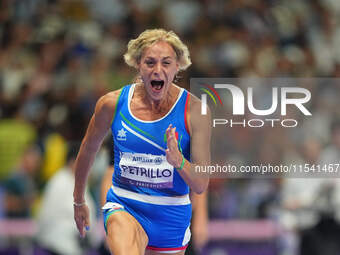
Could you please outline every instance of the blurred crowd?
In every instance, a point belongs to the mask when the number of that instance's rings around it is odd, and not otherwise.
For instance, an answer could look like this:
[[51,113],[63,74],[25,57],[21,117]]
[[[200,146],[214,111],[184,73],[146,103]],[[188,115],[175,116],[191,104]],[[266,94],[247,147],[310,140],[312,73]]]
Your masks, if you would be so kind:
[[[187,0],[125,0],[1,0],[0,8],[0,218],[36,218],[41,216],[44,193],[49,182],[68,162],[69,142],[79,142],[83,136],[97,100],[102,95],[132,82],[137,73],[124,63],[123,56],[128,41],[146,29],[159,27],[174,30],[189,47],[193,64],[188,70],[180,74],[178,83],[189,90],[191,77],[230,77],[234,78],[253,77],[309,77],[340,78],[340,1],[334,0]],[[277,219],[283,227],[283,236],[280,240],[281,254],[298,254],[301,244],[313,241],[315,229],[321,218],[340,222],[340,185],[334,179],[283,179],[217,179],[211,181],[209,193],[209,214],[212,219]],[[313,100],[308,106],[313,114],[313,118],[303,118],[293,111],[288,114],[300,119],[298,129],[269,128],[253,129],[239,127],[230,129],[226,135],[228,143],[224,149],[230,153],[230,158],[248,164],[261,163],[282,164],[294,161],[308,164],[329,163],[339,163],[340,153],[340,83],[317,82],[304,86],[311,91]],[[95,203],[99,206],[99,182],[110,161],[110,137],[99,154],[90,182],[90,190]],[[258,97],[261,101],[270,101],[271,95],[266,87],[257,87]],[[313,254],[308,246],[304,245],[306,254]]]

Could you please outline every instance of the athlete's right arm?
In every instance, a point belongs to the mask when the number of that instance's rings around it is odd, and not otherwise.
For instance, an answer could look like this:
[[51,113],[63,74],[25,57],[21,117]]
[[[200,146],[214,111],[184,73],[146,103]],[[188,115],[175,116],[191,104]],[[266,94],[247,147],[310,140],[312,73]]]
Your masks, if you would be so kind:
[[110,127],[114,113],[116,104],[120,91],[114,91],[105,95],[99,99],[96,105],[95,111],[91,119],[84,138],[83,139],[75,164],[75,183],[73,197],[74,195],[74,216],[78,230],[82,236],[85,236],[84,228],[89,226],[89,220],[88,209],[85,203],[84,197],[85,189],[90,168],[92,165],[96,155]]

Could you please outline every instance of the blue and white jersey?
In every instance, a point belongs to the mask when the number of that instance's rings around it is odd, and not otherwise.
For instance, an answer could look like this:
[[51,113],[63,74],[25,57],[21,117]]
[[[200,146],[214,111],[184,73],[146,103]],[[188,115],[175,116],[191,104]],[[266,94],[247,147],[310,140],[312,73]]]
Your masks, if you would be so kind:
[[123,87],[116,105],[115,116],[111,127],[114,143],[114,174],[112,180],[114,186],[126,190],[148,195],[157,196],[181,196],[189,193],[189,187],[175,169],[167,162],[165,150],[167,149],[166,138],[166,130],[171,123],[176,129],[176,136],[178,140],[179,149],[187,160],[190,160],[190,137],[186,124],[186,113],[189,94],[185,89],[181,88],[177,100],[168,113],[160,119],[149,121],[142,120],[133,115],[130,108],[131,100],[136,86],[133,84]]

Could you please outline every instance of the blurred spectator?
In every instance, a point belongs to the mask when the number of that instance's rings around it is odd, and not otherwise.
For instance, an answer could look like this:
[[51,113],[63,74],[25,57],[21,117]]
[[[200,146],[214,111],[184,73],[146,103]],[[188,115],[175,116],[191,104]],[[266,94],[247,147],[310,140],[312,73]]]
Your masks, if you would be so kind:
[[4,107],[4,117],[0,121],[0,180],[6,178],[13,170],[15,166],[24,152],[30,144],[34,142],[36,138],[36,131],[34,126],[30,123],[26,121],[22,118],[20,114],[20,110],[19,106],[12,103]]
[[330,140],[331,142],[323,151],[320,158],[320,163],[323,164],[337,163],[339,161],[340,155],[340,119],[336,120],[334,120],[330,128]]
[[89,239],[82,240],[79,235],[73,220],[73,193],[74,179],[73,166],[79,147],[78,145],[70,145],[67,157],[67,164],[56,173],[48,182],[44,190],[43,197],[39,214],[37,218],[38,226],[38,231],[36,239],[39,245],[51,254],[78,255],[85,254],[87,248],[93,245],[97,239],[95,236],[95,207],[93,199],[86,193],[86,201],[93,217],[91,220],[91,225],[92,229],[87,236]]
[[46,139],[45,138],[44,149],[45,147],[44,155],[44,159],[40,173],[40,177],[42,182],[45,183],[62,167],[65,165],[66,160],[67,148],[67,144],[65,140],[60,134],[56,133],[51,133],[53,134],[48,135]]
[[[324,214],[330,215],[336,219],[340,225],[340,182],[339,178],[328,178],[323,180],[322,185],[320,188],[320,192],[324,192],[323,197],[322,195],[316,205],[319,211]],[[340,162],[340,120],[337,119],[332,122],[331,127],[331,142],[322,152],[320,156],[320,165],[327,168],[329,172],[333,169],[337,174],[339,169],[335,170],[335,169]],[[330,194],[326,193],[330,191]]]
[[25,150],[19,162],[20,162],[18,166],[14,168],[9,178],[5,180],[4,184],[5,190],[5,213],[6,217],[15,218],[20,217],[28,217],[32,216],[31,211],[33,206],[34,200],[37,196],[36,174],[39,168],[41,161],[41,154],[40,149],[36,146],[31,146]]
[[166,21],[170,28],[179,33],[183,34],[187,33],[192,30],[199,17],[200,9],[201,7],[197,1],[190,1],[177,0],[173,1],[167,1],[167,8],[164,8],[164,13]]
[[[329,173],[327,179],[313,178],[314,177],[293,179],[289,178],[283,180],[282,191],[282,204],[283,210],[280,216],[280,221],[285,231],[283,236],[282,243],[283,254],[321,254],[334,254],[340,250],[332,236],[339,235],[340,231],[339,203],[338,197],[340,197],[340,182],[336,179],[330,179]],[[338,164],[340,153],[340,121],[334,121],[331,126],[331,144],[321,152],[321,144],[316,140],[309,139],[305,141],[300,151],[301,159],[294,159],[298,165],[308,164],[311,166],[320,164],[320,166],[330,169],[329,164]],[[324,250],[327,245],[329,248]],[[301,231],[303,233],[300,238]]]
[[[300,246],[301,241],[299,235],[302,230],[315,226],[318,220],[318,214],[314,207],[315,199],[319,191],[319,187],[321,180],[316,178],[293,178],[297,176],[291,176],[282,179],[281,188],[281,209],[278,220],[283,229],[280,245],[281,253],[286,254],[295,255],[299,254]],[[309,165],[318,164],[321,150],[321,144],[316,140],[308,139],[300,146],[300,150],[295,153],[295,157],[291,156],[288,160],[298,165],[311,164]]]
[[335,119],[331,125],[331,144],[324,149],[320,156],[319,164],[324,169],[326,169],[325,174],[328,178],[324,179],[320,179],[317,189],[318,193],[314,197],[313,208],[318,214],[318,221],[314,226],[302,232],[301,238],[300,255],[312,255],[323,254],[328,255],[339,254],[340,250],[340,245],[338,241],[338,237],[340,234],[340,182],[338,178],[329,178],[334,171],[338,172],[339,171],[334,169],[339,167],[340,149],[340,121]]

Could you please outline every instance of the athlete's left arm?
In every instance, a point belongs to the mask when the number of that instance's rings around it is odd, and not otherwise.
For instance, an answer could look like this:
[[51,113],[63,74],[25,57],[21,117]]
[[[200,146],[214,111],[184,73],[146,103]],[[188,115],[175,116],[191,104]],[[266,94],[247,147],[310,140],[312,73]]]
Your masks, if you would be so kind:
[[[191,155],[192,163],[185,159],[183,164],[183,157],[180,151],[179,151],[175,134],[176,128],[170,125],[167,130],[167,143],[168,147],[166,151],[166,154],[168,162],[173,165],[184,180],[194,192],[199,194],[205,191],[208,187],[209,179],[207,176],[199,176],[195,171],[195,166],[204,166],[210,164],[210,151],[211,129],[211,114],[209,108],[206,115],[201,115],[201,101],[196,97],[190,95],[190,124],[189,128],[191,139]],[[183,166],[182,170],[178,170]]]
[[197,194],[193,192],[191,195],[192,207],[193,211],[192,220],[192,225],[191,227],[193,239],[194,249],[200,251],[205,245],[208,241],[209,237],[208,234],[208,224],[209,220],[208,215],[208,196],[207,194],[208,190],[207,190],[201,194]]

